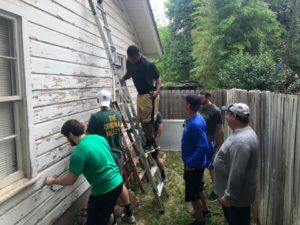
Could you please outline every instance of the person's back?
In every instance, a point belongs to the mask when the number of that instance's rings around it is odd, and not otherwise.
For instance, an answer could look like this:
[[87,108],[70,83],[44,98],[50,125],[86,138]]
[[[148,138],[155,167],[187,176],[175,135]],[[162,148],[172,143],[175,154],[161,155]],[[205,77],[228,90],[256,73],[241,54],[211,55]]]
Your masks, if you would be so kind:
[[73,153],[72,153],[70,161],[71,161],[69,171],[77,175],[78,176],[82,174],[86,177],[92,188],[92,193],[91,195],[95,196],[109,192],[117,186],[122,183],[122,177],[110,151],[109,146],[105,138],[98,135],[87,135],[82,138]]
[[89,134],[96,134],[105,137],[108,142],[112,152],[116,158],[120,158],[122,154],[121,143],[120,144],[121,128],[121,124],[122,118],[121,114],[117,111],[113,109],[109,109],[102,110],[96,113],[91,116],[87,130],[88,135]]

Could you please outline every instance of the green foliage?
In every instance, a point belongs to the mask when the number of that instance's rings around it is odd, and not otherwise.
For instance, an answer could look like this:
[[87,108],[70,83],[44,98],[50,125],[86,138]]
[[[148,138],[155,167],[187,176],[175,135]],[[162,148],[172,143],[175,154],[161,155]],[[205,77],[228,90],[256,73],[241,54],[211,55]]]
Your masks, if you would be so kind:
[[[265,3],[257,0],[194,0],[194,3],[198,6],[194,14],[195,18],[195,24],[192,35],[194,44],[193,49],[193,57],[195,61],[195,66],[193,70],[193,75],[199,79],[207,88],[218,86],[221,84],[217,73],[223,70],[224,66],[232,60],[232,55],[243,53],[255,56],[260,54],[260,52],[265,51],[274,52],[273,49],[277,49],[280,45],[281,30],[279,24],[276,20],[276,16],[268,7]],[[226,82],[223,79],[221,82]]]
[[170,55],[171,47],[171,43],[169,42],[170,36],[170,31],[169,27],[160,27],[162,28],[158,28],[164,52],[164,55],[159,59],[153,59],[153,61],[156,65],[161,75],[162,80],[165,84],[165,82],[181,80],[177,73],[173,70],[171,66],[172,62],[172,58]]
[[238,88],[250,90],[255,89],[264,90],[268,90],[275,91],[285,79],[286,74],[282,73],[275,74],[274,69],[276,64],[272,57],[272,54],[267,52],[261,54],[257,56],[248,54],[250,53],[241,53],[231,56],[227,63],[225,64],[223,68],[218,74],[222,88]]
[[193,19],[192,14],[195,9],[195,5],[192,1],[180,0],[168,0],[166,3],[167,10],[167,14],[170,20],[169,29],[170,27],[170,33],[168,41],[169,43],[169,60],[170,70],[176,73],[176,80],[185,80],[189,79],[190,75],[190,71],[193,66],[193,62],[191,54],[192,52],[192,41],[191,34],[193,23]]

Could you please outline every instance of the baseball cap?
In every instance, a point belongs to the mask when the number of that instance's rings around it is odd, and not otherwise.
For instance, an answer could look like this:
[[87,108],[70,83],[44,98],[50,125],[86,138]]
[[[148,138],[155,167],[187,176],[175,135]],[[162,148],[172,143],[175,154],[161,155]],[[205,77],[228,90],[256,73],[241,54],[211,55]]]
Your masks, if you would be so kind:
[[231,104],[227,106],[223,106],[220,108],[224,111],[229,111],[239,116],[244,117],[249,117],[250,115],[250,110],[248,106],[246,104],[242,103],[234,103],[232,104]]
[[98,95],[98,98],[100,107],[109,107],[112,99],[112,93],[110,91],[103,89],[105,90],[101,90]]
[[182,99],[186,101],[189,105],[190,104],[193,109],[195,109],[199,108],[201,104],[201,100],[199,96],[197,95],[188,95],[186,96],[182,96]]

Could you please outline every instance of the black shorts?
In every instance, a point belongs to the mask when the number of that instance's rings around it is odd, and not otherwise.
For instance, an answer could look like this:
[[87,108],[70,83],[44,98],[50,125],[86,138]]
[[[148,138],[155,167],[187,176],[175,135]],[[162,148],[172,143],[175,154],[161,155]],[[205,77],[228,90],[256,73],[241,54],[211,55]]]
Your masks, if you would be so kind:
[[123,183],[119,184],[116,188],[109,192],[98,196],[90,196],[88,203],[88,207],[87,212],[88,213],[87,218],[87,225],[107,225],[110,218],[111,213],[112,214],[118,198],[121,192],[123,187]]
[[157,159],[157,158],[159,154],[159,150],[157,149],[155,149],[155,151],[151,153],[151,155],[153,159]]
[[200,168],[202,169],[198,169],[188,170],[187,172],[186,168],[184,172],[185,188],[185,202],[189,202],[199,200],[200,198],[200,192],[204,191],[203,190],[203,180],[204,168]]

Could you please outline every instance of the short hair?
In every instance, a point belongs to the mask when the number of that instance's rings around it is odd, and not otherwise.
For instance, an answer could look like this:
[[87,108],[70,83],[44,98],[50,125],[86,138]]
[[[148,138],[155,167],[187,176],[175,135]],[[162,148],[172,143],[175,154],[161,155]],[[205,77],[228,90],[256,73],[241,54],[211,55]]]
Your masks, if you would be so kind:
[[127,56],[131,57],[139,53],[140,52],[138,47],[134,45],[132,45],[128,47],[127,50]]
[[228,111],[226,112],[232,114],[230,115],[235,115],[236,118],[238,122],[242,123],[243,124],[248,124],[250,121],[250,117],[248,116],[241,116],[234,113],[230,111]]
[[62,134],[67,137],[68,137],[71,132],[74,136],[82,136],[80,135],[84,134],[84,128],[83,124],[78,121],[73,119],[74,120],[69,120],[64,123],[61,129],[61,134]]
[[211,97],[211,93],[210,93],[206,91],[202,91],[201,90],[200,95],[203,95],[208,98]]

